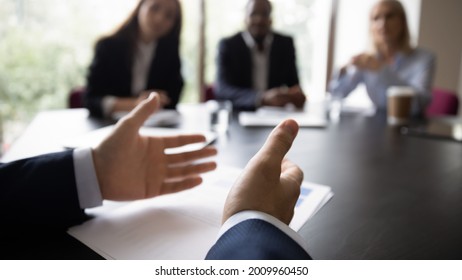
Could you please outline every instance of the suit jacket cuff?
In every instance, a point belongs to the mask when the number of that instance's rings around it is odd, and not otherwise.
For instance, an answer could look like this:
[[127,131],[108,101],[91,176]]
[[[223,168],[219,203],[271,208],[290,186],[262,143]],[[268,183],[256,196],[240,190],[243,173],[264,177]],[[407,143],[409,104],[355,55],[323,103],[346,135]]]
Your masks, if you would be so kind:
[[305,242],[303,238],[299,234],[284,223],[276,218],[270,215],[263,212],[247,210],[248,211],[242,211],[231,216],[222,226],[220,230],[218,235],[217,240],[223,235],[230,229],[240,223],[246,220],[253,219],[257,219],[265,221],[271,224],[276,227],[292,239],[299,245],[307,252],[307,247]]
[[73,151],[73,155],[75,174],[77,190],[79,201],[80,207],[81,209],[90,208],[94,207],[101,206],[103,201],[102,196],[97,178],[96,172],[93,161],[91,148],[85,148],[81,149],[76,149]]

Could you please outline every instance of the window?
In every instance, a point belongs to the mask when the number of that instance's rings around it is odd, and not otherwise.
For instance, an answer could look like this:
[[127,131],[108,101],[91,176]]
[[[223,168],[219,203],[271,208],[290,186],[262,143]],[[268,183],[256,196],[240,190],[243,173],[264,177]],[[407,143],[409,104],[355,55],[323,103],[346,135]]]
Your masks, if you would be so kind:
[[[138,0],[14,0],[0,0],[0,80],[0,111],[3,121],[5,143],[11,143],[38,111],[59,108],[66,108],[69,91],[74,87],[84,85],[87,70],[93,56],[94,43],[99,37],[112,31],[123,21],[138,2]],[[205,4],[206,25],[205,29],[206,47],[204,83],[214,83],[216,67],[216,49],[219,39],[244,29],[244,8],[247,0],[183,0],[183,29],[181,43],[182,67],[185,83],[182,102],[198,102],[200,93],[199,86],[199,34],[201,19],[201,2]],[[273,16],[275,30],[293,36],[296,44],[298,69],[302,87],[312,100],[322,98],[325,93],[328,28],[330,5],[331,1],[321,0],[273,0],[274,9]]]

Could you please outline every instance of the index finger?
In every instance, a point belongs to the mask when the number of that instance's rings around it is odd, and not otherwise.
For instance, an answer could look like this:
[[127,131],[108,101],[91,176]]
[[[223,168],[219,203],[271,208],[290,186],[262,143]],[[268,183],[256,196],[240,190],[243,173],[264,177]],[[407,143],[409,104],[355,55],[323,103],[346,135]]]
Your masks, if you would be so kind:
[[205,136],[200,134],[193,134],[191,135],[186,135],[170,136],[162,137],[164,141],[164,148],[174,148],[190,144],[197,143],[205,142],[206,140]]
[[298,132],[299,128],[298,124],[293,120],[289,119],[284,121],[277,126],[271,133],[263,146],[257,154],[258,157],[268,157],[268,156],[276,162],[281,163],[287,153],[291,147],[294,140]]

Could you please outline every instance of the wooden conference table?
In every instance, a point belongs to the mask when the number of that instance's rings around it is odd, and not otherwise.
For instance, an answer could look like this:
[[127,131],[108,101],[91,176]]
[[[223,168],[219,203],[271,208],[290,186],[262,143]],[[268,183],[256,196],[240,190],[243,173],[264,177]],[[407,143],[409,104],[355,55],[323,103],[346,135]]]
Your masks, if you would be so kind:
[[[387,126],[385,116],[378,114],[372,117],[349,114],[342,115],[338,123],[330,123],[325,129],[302,129],[288,156],[303,169],[307,181],[331,186],[335,194],[332,200],[307,222],[300,232],[307,241],[310,253],[314,259],[462,259],[462,144],[455,142],[406,136],[401,135],[398,130]],[[88,112],[82,108],[77,110],[47,111],[38,115],[24,134],[1,160],[5,161],[63,149],[60,144],[63,140],[103,126],[109,123],[88,118]],[[246,163],[261,146],[271,129],[267,128],[247,128],[240,126],[235,117],[226,136],[220,136],[216,144],[219,150],[218,163],[240,167],[244,167]],[[69,236],[63,239],[64,258],[100,258],[97,254]],[[184,123],[180,127],[192,127],[204,122],[197,112],[204,111],[200,106],[183,106]]]

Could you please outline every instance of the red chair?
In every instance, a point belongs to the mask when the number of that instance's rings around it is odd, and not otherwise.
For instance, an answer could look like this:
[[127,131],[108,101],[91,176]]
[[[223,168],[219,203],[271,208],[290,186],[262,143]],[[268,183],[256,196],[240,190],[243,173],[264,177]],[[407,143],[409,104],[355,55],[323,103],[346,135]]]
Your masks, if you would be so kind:
[[74,87],[70,92],[68,99],[68,107],[72,109],[79,108],[83,108],[84,106],[84,96],[86,92],[86,88],[84,87]]
[[214,86],[212,85],[208,85],[205,87],[204,94],[204,102],[208,101],[209,100],[213,100],[215,99]]
[[448,115],[457,115],[458,112],[459,102],[456,92],[452,92],[447,90],[439,89],[434,89],[432,93],[432,101],[426,110],[426,115],[428,118],[432,117]]

